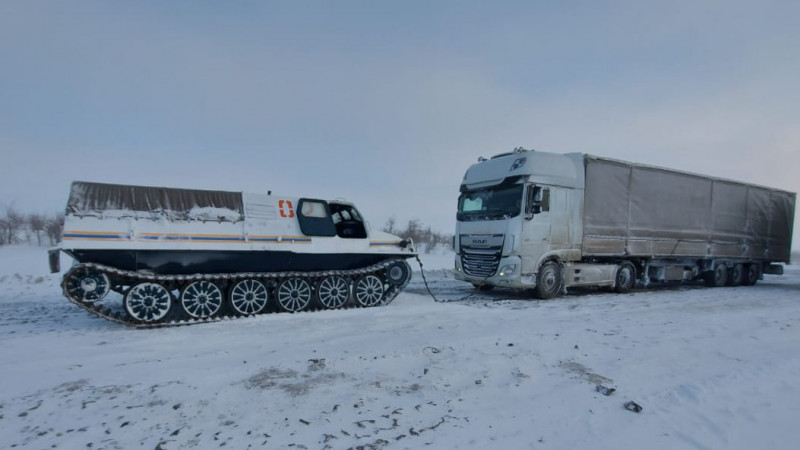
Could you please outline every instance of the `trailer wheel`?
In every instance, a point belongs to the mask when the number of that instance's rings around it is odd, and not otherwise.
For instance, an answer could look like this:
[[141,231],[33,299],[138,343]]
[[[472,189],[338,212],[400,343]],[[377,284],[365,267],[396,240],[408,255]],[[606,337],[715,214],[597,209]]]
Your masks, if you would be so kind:
[[747,286],[751,286],[756,284],[761,274],[760,265],[756,263],[748,264],[744,272],[743,280],[743,284]]
[[536,278],[537,284],[535,290],[537,297],[541,299],[549,299],[555,297],[560,293],[563,283],[562,272],[559,264],[553,261],[548,261],[541,266]]
[[732,268],[729,270],[727,282],[727,286],[738,286],[742,284],[744,279],[744,266],[741,264],[734,264]]
[[715,266],[714,270],[705,273],[705,284],[710,287],[720,287],[725,286],[727,281],[728,275],[728,270],[726,265],[720,263]]
[[636,270],[633,264],[627,261],[621,263],[617,272],[615,279],[614,291],[618,293],[627,293],[634,287],[636,278]]

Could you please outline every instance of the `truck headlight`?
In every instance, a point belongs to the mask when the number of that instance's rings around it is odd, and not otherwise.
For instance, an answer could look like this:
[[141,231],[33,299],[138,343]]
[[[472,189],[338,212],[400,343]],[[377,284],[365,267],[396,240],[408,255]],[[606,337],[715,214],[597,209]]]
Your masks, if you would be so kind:
[[509,276],[514,273],[516,269],[516,265],[514,264],[509,264],[504,266],[503,266],[497,274],[501,277]]

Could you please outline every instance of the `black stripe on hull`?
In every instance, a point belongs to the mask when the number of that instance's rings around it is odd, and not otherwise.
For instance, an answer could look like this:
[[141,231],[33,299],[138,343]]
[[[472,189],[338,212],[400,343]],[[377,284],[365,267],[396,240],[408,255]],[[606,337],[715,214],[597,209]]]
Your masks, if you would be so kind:
[[287,251],[218,251],[150,250],[72,250],[66,251],[80,263],[93,262],[129,271],[146,270],[158,274],[232,273],[243,272],[317,271],[324,270],[349,270],[372,265],[388,259],[412,257],[414,255],[369,253],[361,254],[344,253],[326,254],[296,253]]

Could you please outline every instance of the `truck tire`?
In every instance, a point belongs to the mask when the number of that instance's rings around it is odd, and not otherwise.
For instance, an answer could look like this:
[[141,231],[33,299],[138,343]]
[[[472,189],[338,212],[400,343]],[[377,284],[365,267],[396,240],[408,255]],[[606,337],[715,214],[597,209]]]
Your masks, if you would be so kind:
[[742,284],[748,286],[755,285],[759,278],[760,278],[761,272],[760,264],[756,263],[747,264],[745,268],[744,273]]
[[635,266],[631,263],[626,261],[620,264],[615,279],[614,292],[621,293],[627,293],[634,287],[636,280],[636,271]]
[[726,285],[728,276],[728,270],[726,265],[720,263],[715,266],[714,270],[705,273],[705,284],[710,287],[721,287]]
[[738,286],[742,284],[744,279],[744,274],[745,270],[744,265],[740,264],[733,264],[729,271],[727,281],[727,286]]
[[549,299],[555,297],[560,293],[563,284],[563,280],[561,268],[559,264],[553,261],[548,261],[541,266],[536,278],[537,284],[535,290],[536,296],[540,299]]

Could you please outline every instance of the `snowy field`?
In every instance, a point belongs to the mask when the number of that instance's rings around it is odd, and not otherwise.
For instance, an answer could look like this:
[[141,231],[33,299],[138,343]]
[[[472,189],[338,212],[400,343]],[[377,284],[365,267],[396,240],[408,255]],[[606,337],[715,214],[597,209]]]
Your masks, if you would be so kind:
[[[667,449],[796,449],[800,438],[800,268],[790,266],[784,277],[770,276],[753,287],[719,288],[688,286],[655,289],[620,295],[592,291],[548,301],[531,300],[518,293],[497,290],[457,301],[435,302],[426,294],[418,272],[405,292],[387,307],[292,314],[280,314],[169,329],[134,330],[93,317],[65,301],[59,289],[60,275],[47,275],[46,250],[34,248],[0,248],[0,441],[3,448],[173,449],[178,448],[358,448]],[[442,255],[427,259],[425,271],[439,300],[457,300],[474,290],[446,276],[453,257]],[[622,408],[630,400],[644,407],[639,414]],[[597,392],[596,385],[617,389],[609,397]]]

